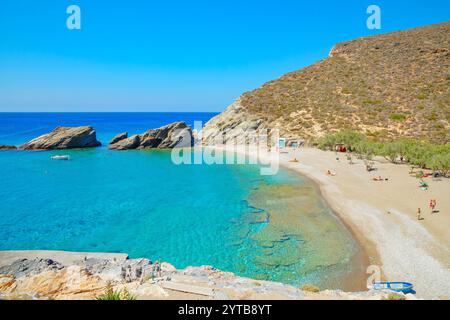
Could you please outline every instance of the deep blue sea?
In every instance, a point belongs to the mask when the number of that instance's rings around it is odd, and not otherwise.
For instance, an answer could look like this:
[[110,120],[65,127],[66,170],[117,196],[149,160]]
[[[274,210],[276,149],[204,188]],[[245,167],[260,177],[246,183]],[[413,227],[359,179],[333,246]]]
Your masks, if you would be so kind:
[[[0,113],[0,144],[22,144],[59,126],[73,126],[88,125],[95,127],[98,139],[105,145],[94,149],[62,151],[0,151],[0,250],[23,250],[28,249],[109,252],[124,252],[133,257],[143,257],[170,262],[178,268],[194,265],[208,265],[240,275],[295,284],[308,283],[339,287],[339,280],[351,273],[351,264],[358,249],[349,232],[334,216],[310,181],[283,169],[275,176],[261,176],[258,165],[175,165],[171,162],[170,151],[109,151],[106,146],[111,137],[125,131],[135,134],[173,122],[182,120],[190,124],[198,120],[205,122],[215,115],[211,113]],[[50,156],[61,153],[71,155],[71,161],[52,161]],[[272,199],[271,206],[263,202]]]

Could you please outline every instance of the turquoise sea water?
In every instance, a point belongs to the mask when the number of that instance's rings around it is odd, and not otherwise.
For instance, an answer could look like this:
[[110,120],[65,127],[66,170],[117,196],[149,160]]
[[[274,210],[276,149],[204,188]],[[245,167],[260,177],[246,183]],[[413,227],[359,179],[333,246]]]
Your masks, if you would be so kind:
[[[169,151],[109,151],[105,146],[95,149],[62,151],[34,152],[0,151],[0,250],[38,249],[80,251],[124,252],[132,256],[167,261],[180,268],[192,265],[209,265],[245,276],[297,284],[311,282],[329,286],[339,286],[337,279],[350,273],[349,267],[357,249],[353,239],[343,225],[337,221],[310,182],[285,170],[274,176],[261,176],[258,166],[218,165],[172,165]],[[0,114],[0,144],[19,144],[41,134],[52,130],[58,125],[91,125],[96,128],[98,137],[105,145],[112,136],[124,131],[137,133],[175,121],[184,120],[190,124],[195,120],[206,121],[215,114],[131,114]],[[325,263],[317,263],[325,253],[327,233],[333,237],[327,240],[337,244],[336,257]],[[61,153],[71,155],[71,161],[51,161],[50,156]],[[289,214],[288,225],[298,225],[294,231],[284,227],[284,206]],[[273,196],[272,207],[261,202]],[[292,196],[284,201],[280,195],[292,192]],[[317,227],[317,221],[323,221],[326,228]],[[310,233],[317,229],[318,238]]]

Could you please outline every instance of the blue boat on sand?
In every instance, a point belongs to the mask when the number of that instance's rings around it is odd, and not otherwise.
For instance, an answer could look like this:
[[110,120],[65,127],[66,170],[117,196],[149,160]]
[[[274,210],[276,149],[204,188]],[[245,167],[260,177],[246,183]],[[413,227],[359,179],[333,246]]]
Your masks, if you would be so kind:
[[414,293],[413,286],[413,284],[406,282],[375,282],[371,287],[371,289],[376,290],[390,290],[396,292],[401,292],[406,294],[409,293]]

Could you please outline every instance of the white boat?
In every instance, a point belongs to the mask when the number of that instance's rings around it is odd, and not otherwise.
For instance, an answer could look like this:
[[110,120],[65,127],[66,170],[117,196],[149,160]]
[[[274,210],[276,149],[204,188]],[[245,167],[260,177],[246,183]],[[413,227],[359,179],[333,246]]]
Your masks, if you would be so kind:
[[70,156],[66,155],[54,155],[56,156],[52,156],[51,159],[54,160],[70,160]]

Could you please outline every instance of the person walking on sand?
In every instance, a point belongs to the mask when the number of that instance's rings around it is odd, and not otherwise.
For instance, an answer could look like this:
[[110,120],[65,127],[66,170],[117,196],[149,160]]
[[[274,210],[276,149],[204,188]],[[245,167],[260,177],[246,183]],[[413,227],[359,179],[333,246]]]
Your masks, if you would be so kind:
[[431,211],[431,214],[435,213],[434,212],[434,203],[433,199],[430,199],[429,203],[429,207]]
[[161,265],[159,261],[160,260],[156,261],[155,265],[156,269],[155,267],[156,270],[155,270],[157,274],[158,277],[161,277],[162,274],[161,273],[162,269],[161,271]]
[[434,213],[438,211],[436,211],[437,203],[436,199],[435,199],[431,201],[433,202],[433,206],[432,208],[433,212]]
[[421,210],[419,207],[417,211],[417,215],[418,221],[424,220],[423,219],[421,215]]

